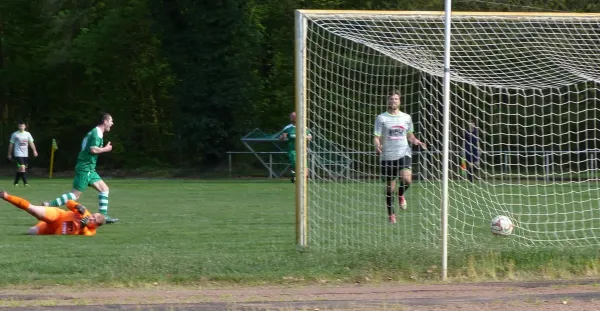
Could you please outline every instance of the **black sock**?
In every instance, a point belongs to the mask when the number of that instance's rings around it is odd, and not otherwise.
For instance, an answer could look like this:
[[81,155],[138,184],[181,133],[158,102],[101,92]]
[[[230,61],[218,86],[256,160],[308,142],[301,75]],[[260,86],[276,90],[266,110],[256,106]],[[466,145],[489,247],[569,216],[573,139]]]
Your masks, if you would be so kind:
[[386,191],[386,200],[388,212],[388,215],[390,215],[394,214],[393,201],[393,192],[388,191],[387,193]]
[[405,184],[403,183],[399,186],[398,191],[399,196],[403,196],[405,192],[406,192],[410,185],[409,184]]
[[15,177],[14,184],[18,184],[21,176],[21,172],[16,172]]
[[26,172],[22,172],[21,175],[22,179],[24,183],[24,184],[28,184],[26,174]]

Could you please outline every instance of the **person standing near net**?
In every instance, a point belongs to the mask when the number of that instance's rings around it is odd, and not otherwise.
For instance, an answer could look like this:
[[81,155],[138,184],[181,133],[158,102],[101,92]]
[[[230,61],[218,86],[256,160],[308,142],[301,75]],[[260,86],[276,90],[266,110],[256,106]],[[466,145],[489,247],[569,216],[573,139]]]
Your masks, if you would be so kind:
[[[287,140],[288,150],[288,157],[289,163],[292,169],[291,170],[292,177],[291,178],[291,182],[294,183],[295,181],[296,173],[295,175],[296,161],[296,113],[292,112],[290,115],[290,119],[291,123],[283,128],[282,133],[279,138],[281,140]],[[306,138],[310,141],[312,137],[310,130],[306,128]],[[308,168],[305,172],[306,176],[308,176]]]
[[374,144],[377,154],[380,155],[381,170],[381,174],[386,183],[386,201],[388,216],[390,223],[396,223],[393,200],[396,186],[396,179],[400,179],[400,184],[398,188],[399,205],[402,210],[407,210],[407,201],[404,196],[412,181],[412,150],[410,144],[426,149],[427,145],[416,138],[411,116],[399,110],[401,101],[399,91],[393,91],[389,94],[388,101],[388,108],[386,112],[382,113],[376,117],[374,129]]
[[17,165],[17,170],[14,181],[14,187],[18,186],[19,180],[22,179],[25,186],[29,186],[26,175],[26,170],[28,166],[28,156],[29,158],[28,150],[30,146],[34,157],[38,157],[38,153],[32,135],[27,131],[25,122],[19,120],[18,125],[18,131],[11,134],[8,150],[8,159],[10,160],[14,159]]
[[466,165],[466,169],[467,177],[470,182],[474,181],[475,170],[479,164],[479,132],[474,121],[475,120],[470,120],[467,125],[464,135],[464,154]]

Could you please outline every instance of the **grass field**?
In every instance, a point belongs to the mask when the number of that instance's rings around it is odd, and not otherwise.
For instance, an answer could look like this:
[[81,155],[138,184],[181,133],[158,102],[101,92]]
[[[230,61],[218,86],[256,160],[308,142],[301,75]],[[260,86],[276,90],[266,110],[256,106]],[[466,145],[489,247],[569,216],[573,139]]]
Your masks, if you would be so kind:
[[[600,244],[600,188],[597,182],[569,183],[522,182],[513,184],[499,181],[476,183],[461,181],[451,181],[449,185],[449,244],[458,248],[478,246],[491,246],[516,248],[523,247],[565,246],[570,247],[594,247]],[[380,182],[323,182],[310,184],[310,219],[312,228],[318,228],[318,233],[311,236],[312,243],[333,248],[343,245],[358,247],[362,245],[411,243],[431,247],[439,247],[441,232],[441,182],[417,182],[406,194],[410,209],[401,212],[396,208],[399,224],[391,227],[386,223],[384,201],[385,185]],[[490,220],[497,215],[508,215],[516,225],[513,236],[507,239],[501,239],[490,234]]]
[[[31,216],[7,203],[0,202],[0,233],[2,237],[0,260],[0,286],[65,284],[70,285],[98,284],[129,286],[152,283],[189,284],[203,283],[250,284],[301,282],[354,282],[367,279],[373,282],[392,280],[406,281],[439,279],[440,251],[429,243],[402,244],[402,239],[396,237],[397,246],[388,246],[371,243],[370,247],[329,249],[325,251],[315,249],[298,250],[295,243],[294,185],[285,180],[176,180],[108,179],[111,188],[109,209],[111,216],[120,218],[120,223],[100,228],[96,237],[50,236],[28,236],[23,233],[36,222]],[[502,279],[571,277],[599,275],[600,271],[597,246],[570,249],[537,247],[498,249],[492,247],[454,249],[449,260],[450,276],[456,280]],[[71,188],[71,179],[32,180],[30,188],[13,188],[9,180],[0,181],[10,193],[22,196],[35,203],[54,198]],[[385,222],[385,214],[380,210],[366,212],[366,221],[375,222],[375,215],[384,221],[378,223],[377,234],[401,232],[403,221],[394,229]],[[351,222],[338,222],[338,232],[344,232],[354,224],[360,226],[360,233],[348,236],[368,242],[371,238],[366,235],[368,224],[361,224],[361,218]],[[97,193],[89,188],[79,201],[95,212],[97,208]],[[409,229],[415,236],[428,235],[426,229],[415,225]],[[432,211],[415,211],[411,217],[433,217]],[[427,189],[416,183],[411,190],[413,196]]]

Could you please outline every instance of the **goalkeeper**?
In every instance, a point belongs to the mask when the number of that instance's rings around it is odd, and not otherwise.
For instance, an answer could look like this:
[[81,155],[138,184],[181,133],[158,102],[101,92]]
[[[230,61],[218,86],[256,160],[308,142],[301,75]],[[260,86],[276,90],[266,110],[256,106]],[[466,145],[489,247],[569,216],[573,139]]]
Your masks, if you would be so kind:
[[[292,112],[290,115],[290,119],[291,123],[289,125],[285,126],[279,138],[281,140],[287,140],[288,144],[288,157],[290,165],[292,168],[291,174],[292,172],[291,182],[293,183],[295,182],[296,156],[296,113]],[[312,135],[309,129],[306,129],[306,137],[309,142],[312,138]],[[305,171],[306,176],[308,176],[308,170]]]
[[22,198],[8,194],[6,191],[0,191],[0,198],[27,212],[39,220],[39,222],[28,230],[26,234],[35,235],[79,235],[92,236],[96,234],[96,229],[105,223],[105,217],[99,213],[92,214],[83,206],[72,200],[67,201],[66,205],[70,211],[66,211],[56,207],[37,206]]

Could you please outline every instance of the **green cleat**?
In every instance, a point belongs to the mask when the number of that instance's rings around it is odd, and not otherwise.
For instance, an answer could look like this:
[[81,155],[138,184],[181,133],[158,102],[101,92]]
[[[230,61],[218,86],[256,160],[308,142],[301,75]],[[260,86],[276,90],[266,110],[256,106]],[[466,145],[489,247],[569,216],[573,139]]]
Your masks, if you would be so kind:
[[112,224],[118,222],[119,219],[117,218],[113,218],[107,215],[103,215],[105,216],[105,220],[106,224]]

